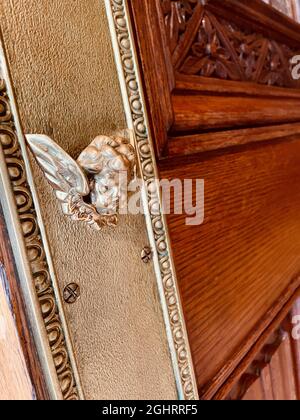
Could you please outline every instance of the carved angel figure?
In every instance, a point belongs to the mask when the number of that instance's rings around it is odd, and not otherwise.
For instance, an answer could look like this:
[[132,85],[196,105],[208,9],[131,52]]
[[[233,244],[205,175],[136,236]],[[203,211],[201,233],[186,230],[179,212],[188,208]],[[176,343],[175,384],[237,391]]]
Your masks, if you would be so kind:
[[48,181],[55,191],[56,195],[62,206],[63,212],[74,220],[85,221],[93,228],[99,230],[106,226],[117,226],[119,205],[127,196],[128,183],[132,180],[135,164],[135,151],[127,139],[116,135],[112,137],[98,136],[92,142],[80,155],[76,163],[64,150],[48,137],[44,135],[27,135],[26,138],[31,150],[44,173]]

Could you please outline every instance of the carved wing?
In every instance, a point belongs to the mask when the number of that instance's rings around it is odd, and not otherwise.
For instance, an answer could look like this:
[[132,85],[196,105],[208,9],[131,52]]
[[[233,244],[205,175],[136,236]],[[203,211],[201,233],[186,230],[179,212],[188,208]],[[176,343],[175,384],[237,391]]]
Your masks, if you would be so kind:
[[82,197],[88,195],[90,191],[87,178],[83,171],[77,163],[59,146],[51,139],[47,136],[43,135],[27,135],[26,138],[29,145],[39,165],[43,171],[48,181],[53,188],[57,197],[62,204],[63,210],[65,214],[70,214],[69,207],[70,200],[72,200],[72,196],[76,196],[78,195]]
[[114,215],[106,217],[99,215],[95,206],[84,201],[83,197],[89,195],[90,191],[89,182],[85,173],[78,163],[77,163],[59,146],[48,136],[35,134],[33,135],[27,135],[26,138],[30,148],[34,155],[39,165],[43,171],[48,181],[53,188],[57,197],[61,204],[64,214],[70,216],[73,220],[84,221],[88,223],[93,229],[100,230],[106,226],[115,226],[117,223],[117,217]]

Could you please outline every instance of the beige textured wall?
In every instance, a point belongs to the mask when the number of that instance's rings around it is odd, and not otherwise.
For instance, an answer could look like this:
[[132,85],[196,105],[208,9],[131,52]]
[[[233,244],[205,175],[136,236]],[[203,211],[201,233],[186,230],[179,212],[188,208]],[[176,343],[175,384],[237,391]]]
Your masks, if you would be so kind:
[[[61,289],[70,282],[76,281],[81,285],[82,297],[74,306],[65,307],[85,395],[89,399],[142,399],[176,398],[175,386],[153,268],[140,263],[141,248],[148,242],[143,217],[129,217],[121,221],[120,227],[114,232],[95,233],[83,225],[70,222],[61,215],[59,207],[38,168],[34,164],[34,171],[43,214]],[[75,157],[98,133],[106,133],[125,126],[123,109],[113,57],[103,0],[1,0],[0,11],[0,21],[8,54],[22,120],[26,132],[38,132],[50,135],[68,152]]]

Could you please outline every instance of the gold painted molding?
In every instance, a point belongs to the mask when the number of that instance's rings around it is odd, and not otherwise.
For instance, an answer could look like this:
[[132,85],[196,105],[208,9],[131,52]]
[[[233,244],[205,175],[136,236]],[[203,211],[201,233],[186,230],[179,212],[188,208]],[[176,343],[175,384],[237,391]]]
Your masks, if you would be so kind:
[[49,393],[51,399],[78,400],[83,398],[76,366],[62,307],[58,294],[53,267],[44,228],[42,222],[24,138],[22,131],[7,64],[2,38],[0,34],[0,196],[11,241],[13,245],[13,250],[20,281],[37,346],[38,354],[42,364]]
[[158,175],[154,152],[146,113],[145,101],[143,95],[134,45],[127,4],[127,0],[106,0],[106,6],[112,37],[127,120],[128,128],[134,130],[136,143],[137,157],[144,184],[143,198],[149,237],[154,251],[154,261],[167,332],[179,397],[180,399],[191,400],[198,399],[198,392],[182,307],[177,282],[165,217],[162,213],[158,182]]

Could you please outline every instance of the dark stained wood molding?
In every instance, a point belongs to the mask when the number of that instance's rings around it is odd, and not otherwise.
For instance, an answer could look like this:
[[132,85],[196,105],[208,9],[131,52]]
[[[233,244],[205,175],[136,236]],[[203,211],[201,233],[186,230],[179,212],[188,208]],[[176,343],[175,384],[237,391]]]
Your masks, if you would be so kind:
[[[205,180],[205,219],[201,226],[187,226],[184,216],[172,213],[167,218],[177,275],[200,395],[202,399],[226,399],[232,388],[240,379],[275,329],[279,328],[289,312],[300,290],[299,263],[299,216],[300,200],[299,187],[300,84],[292,80],[289,60],[300,48],[300,26],[260,0],[198,0],[156,0],[151,12],[158,13],[159,28],[156,32],[146,19],[150,8],[148,0],[134,0],[130,2],[139,46],[139,52],[153,139],[156,146],[160,179]],[[166,57],[164,67],[153,64],[154,51],[161,45],[157,55]],[[157,82],[162,80],[161,71],[168,80],[160,85],[161,100],[157,101]],[[168,99],[173,114],[163,108],[164,98]],[[196,195],[191,194],[195,204]]]
[[240,127],[259,126],[275,124],[300,122],[300,100],[286,99],[283,104],[281,99],[267,98],[256,98],[254,102],[251,98],[229,96],[224,96],[216,98],[211,96],[191,95],[174,95],[172,101],[175,117],[172,129],[172,133],[201,132],[204,130],[217,129],[226,129],[234,127]]
[[290,89],[273,86],[258,85],[258,84],[251,82],[238,82],[213,78],[209,78],[200,76],[184,75],[185,74],[176,73],[175,87],[173,93],[176,94],[184,93],[193,94],[201,93],[219,95],[229,94],[233,96],[248,97],[283,98],[300,100],[300,89]]
[[[251,365],[258,359],[258,355],[262,352],[268,352],[268,356],[264,360],[264,365],[269,362],[272,354],[278,348],[282,341],[282,335],[283,331],[291,337],[291,330],[292,326],[291,319],[297,308],[300,308],[299,304],[300,288],[296,293],[288,302],[256,342],[243,360],[227,381],[213,397],[216,400],[221,400],[228,399],[228,396],[231,395],[232,391],[239,383],[239,381],[244,381],[244,376]],[[299,361],[300,349],[299,342],[291,339],[291,347],[299,346],[294,353],[294,358],[293,363],[294,369],[292,373],[297,394],[297,399],[300,399],[300,383],[298,378],[300,373],[299,366]],[[270,336],[274,336],[274,331],[277,338],[281,336],[280,340],[270,345]],[[244,389],[240,389],[240,393],[236,399],[241,399],[248,387],[244,384]],[[260,374],[264,367],[261,365],[256,368],[260,371],[256,374]],[[292,348],[291,350],[291,357],[293,355]],[[238,388],[242,388],[240,384]],[[252,384],[249,382],[248,386]]]
[[41,366],[38,357],[29,321],[26,314],[26,310],[24,300],[22,296],[17,272],[13,258],[10,241],[5,226],[1,206],[0,209],[0,260],[3,264],[7,275],[7,284],[5,284],[5,288],[6,294],[15,322],[28,371],[34,391],[33,395],[33,399],[42,400],[49,400],[49,397],[46,384]]
[[[300,24],[293,20],[276,9],[260,0],[207,0],[207,8],[222,17],[229,18],[235,15],[235,21],[239,22],[243,25],[247,25],[248,28],[254,31],[258,31],[268,37],[272,38],[296,48],[299,48],[300,40]],[[220,9],[220,3],[222,3],[222,7]]]
[[[300,402],[300,340],[293,340],[292,343],[293,363],[295,367],[295,379],[298,392],[298,393],[297,397]],[[298,299],[293,307],[292,311],[291,311],[289,316],[290,318],[290,323],[294,326],[296,325],[292,324],[292,323],[294,315],[295,316],[300,316],[300,299]]]

